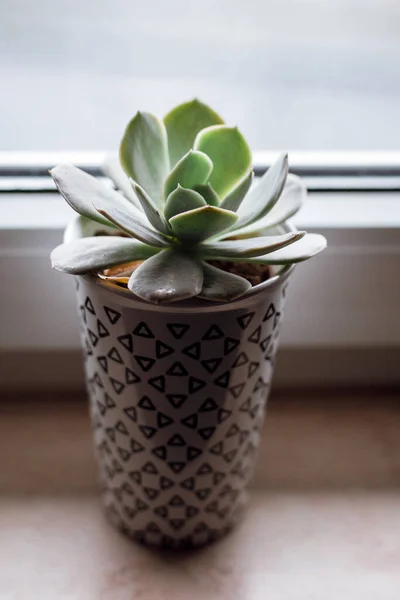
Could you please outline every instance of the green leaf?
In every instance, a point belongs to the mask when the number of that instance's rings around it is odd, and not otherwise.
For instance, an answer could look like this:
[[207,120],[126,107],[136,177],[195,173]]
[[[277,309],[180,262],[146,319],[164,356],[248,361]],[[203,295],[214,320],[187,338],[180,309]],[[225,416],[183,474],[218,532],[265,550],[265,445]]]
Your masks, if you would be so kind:
[[169,220],[176,215],[198,208],[208,205],[199,193],[193,190],[184,188],[179,185],[167,198],[164,211],[165,218]]
[[170,229],[168,224],[164,217],[160,212],[149,196],[146,193],[135,181],[131,179],[132,190],[136,196],[138,200],[150,223],[156,230],[166,234],[170,234]]
[[252,162],[251,152],[245,139],[236,127],[232,128],[224,125],[216,125],[202,130],[197,136],[194,143],[194,149],[201,151],[208,155],[212,161],[214,166],[209,182],[220,197],[224,198],[248,172],[251,166]]
[[209,183],[206,184],[194,186],[194,190],[201,194],[201,195],[209,206],[220,206],[220,199],[218,195]]
[[138,209],[124,197],[114,192],[119,201],[115,203],[115,198],[110,199],[108,196],[101,196],[93,198],[93,206],[102,216],[125,232],[143,242],[158,247],[168,246],[169,242],[164,235],[154,230],[148,221],[143,211]]
[[108,202],[117,204],[124,201],[123,197],[113,190],[106,187],[94,177],[71,165],[65,164],[60,164],[49,171],[58,190],[70,206],[79,214],[87,218],[109,226],[110,222],[99,214],[93,206],[93,199],[96,198],[106,199]]
[[[303,238],[287,247],[256,258],[243,258],[242,260],[245,262],[264,264],[280,265],[298,263],[306,260],[317,254],[326,248],[327,242],[323,235],[315,234],[306,234]],[[232,258],[225,257],[224,260],[235,260],[232,256]]]
[[126,175],[121,166],[118,157],[110,156],[105,159],[102,165],[102,170],[114,183],[118,191],[120,191],[136,208],[140,209],[140,204],[131,187],[128,176]]
[[122,211],[117,207],[108,206],[110,207],[101,208],[96,206],[97,210],[110,221],[123,231],[127,233],[131,236],[146,244],[156,247],[168,247],[170,244],[168,240],[161,234],[137,221],[134,215],[128,211]]
[[259,237],[234,240],[218,241],[214,243],[205,243],[199,246],[199,251],[202,257],[235,257],[240,260],[242,258],[249,258],[263,255],[282,248],[299,240],[304,236],[306,232],[292,232],[282,235],[277,236]]
[[204,277],[202,289],[198,297],[201,299],[218,302],[227,302],[235,299],[241,296],[253,286],[245,279],[235,274],[229,273],[203,262],[203,269]]
[[163,183],[169,172],[169,163],[166,130],[164,124],[153,115],[145,112],[138,112],[129,123],[126,129],[120,145],[120,160],[125,173],[139,183],[159,207],[163,204]]
[[289,173],[282,193],[277,202],[269,212],[262,218],[244,227],[235,230],[235,236],[243,236],[254,235],[263,232],[268,229],[284,222],[298,212],[302,206],[306,198],[307,192],[307,188],[301,179],[297,176]]
[[288,171],[288,159],[287,154],[283,154],[277,159],[263,176],[258,184],[247,196],[245,200],[238,209],[238,213],[240,217],[237,227],[243,227],[261,218],[271,210],[278,200],[281,194],[285,184]]
[[182,157],[169,174],[164,185],[164,196],[165,198],[177,188],[178,184],[185,188],[192,188],[197,185],[205,183],[208,179],[213,168],[212,162],[208,156],[201,152],[194,151],[190,150],[183,158]]
[[57,270],[72,274],[83,274],[97,272],[110,267],[132,261],[139,260],[143,260],[155,254],[158,250],[131,239],[114,236],[97,236],[75,240],[61,245],[55,248],[51,254],[52,267]]
[[202,288],[203,280],[203,270],[200,262],[195,260],[189,256],[172,249],[168,249],[147,260],[136,269],[129,280],[128,287],[134,294],[147,301],[154,303],[172,302],[187,299],[198,295]]
[[170,161],[172,166],[193,147],[194,140],[199,131],[212,125],[223,124],[222,118],[208,106],[196,99],[177,106],[164,117],[164,122],[167,130]]
[[220,204],[221,208],[224,208],[236,212],[246,195],[252,184],[254,176],[252,168],[235,187],[231,191],[224,199]]
[[237,222],[238,218],[235,213],[211,206],[206,206],[183,213],[171,218],[169,222],[176,237],[184,242],[191,243],[196,243],[211,237],[224,231],[231,227]]

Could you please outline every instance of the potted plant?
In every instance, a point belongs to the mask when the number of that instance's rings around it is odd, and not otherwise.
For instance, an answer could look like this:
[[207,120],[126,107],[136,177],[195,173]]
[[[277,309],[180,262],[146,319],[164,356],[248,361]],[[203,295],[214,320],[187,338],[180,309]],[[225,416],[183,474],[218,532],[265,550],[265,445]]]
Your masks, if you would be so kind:
[[109,516],[120,529],[142,543],[175,547],[201,545],[220,536],[237,521],[243,506],[259,440],[272,373],[287,283],[295,264],[321,251],[327,245],[323,236],[297,231],[287,220],[301,207],[306,191],[300,179],[288,173],[288,157],[282,154],[254,187],[251,151],[237,128],[226,126],[218,115],[206,105],[195,100],[176,107],[161,121],[150,113],[138,112],[129,123],[122,138],[119,158],[107,161],[105,171],[115,183],[116,191],[71,165],[58,165],[51,172],[58,190],[79,216],[67,227],[64,243],[52,252],[52,267],[76,276],[91,415],[104,499]]

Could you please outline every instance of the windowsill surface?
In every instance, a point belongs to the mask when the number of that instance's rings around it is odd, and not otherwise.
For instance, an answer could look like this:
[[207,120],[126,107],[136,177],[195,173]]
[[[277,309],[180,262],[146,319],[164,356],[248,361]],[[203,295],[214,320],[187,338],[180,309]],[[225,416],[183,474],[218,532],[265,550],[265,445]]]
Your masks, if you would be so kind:
[[364,599],[397,600],[400,596],[400,512],[400,408],[397,391],[376,396],[336,393],[320,402],[320,397],[276,397],[271,403],[248,512],[242,524],[222,541],[201,551],[178,555],[151,551],[137,546],[113,530],[102,515],[98,496],[86,405],[77,398],[35,398],[7,397],[0,406],[0,455],[4,458],[0,474],[0,589],[3,598],[33,599],[118,600],[137,598],[160,600],[173,597],[177,600],[282,598],[287,599]]

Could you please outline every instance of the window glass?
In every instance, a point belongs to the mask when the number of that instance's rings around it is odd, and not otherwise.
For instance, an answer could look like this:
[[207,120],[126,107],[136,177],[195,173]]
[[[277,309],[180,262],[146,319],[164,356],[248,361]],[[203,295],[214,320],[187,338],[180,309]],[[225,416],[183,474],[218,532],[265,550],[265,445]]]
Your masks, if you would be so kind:
[[205,0],[198,2],[183,0],[1,0],[0,39],[1,56],[0,133],[0,150],[108,150],[116,147],[126,122],[140,108],[162,115],[175,104],[195,96],[209,103],[230,122],[238,124],[248,138],[253,149],[369,150],[398,148],[400,136],[400,2],[393,0]]

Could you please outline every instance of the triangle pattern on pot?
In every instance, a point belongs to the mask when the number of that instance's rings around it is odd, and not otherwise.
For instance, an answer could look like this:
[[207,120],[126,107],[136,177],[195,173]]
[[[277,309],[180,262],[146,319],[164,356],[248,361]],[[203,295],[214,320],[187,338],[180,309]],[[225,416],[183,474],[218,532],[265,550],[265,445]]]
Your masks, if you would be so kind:
[[166,394],[166,397],[170,404],[175,408],[180,408],[186,401],[189,397],[188,395],[184,394]]
[[201,344],[200,342],[196,342],[192,344],[183,349],[182,352],[183,353],[187,356],[196,360],[200,358],[201,356]]
[[241,328],[244,330],[248,327],[253,318],[254,318],[255,314],[256,313],[252,312],[241,316],[237,318],[237,321]]
[[136,361],[142,370],[145,372],[149,371],[152,368],[156,361],[152,358],[144,356],[136,355],[134,357]]
[[156,343],[156,355],[158,359],[163,358],[170,355],[176,351],[170,346],[159,340],[157,340]]
[[172,324],[167,324],[167,327],[175,339],[181,339],[187,332],[190,329],[190,325],[184,324],[170,323]]
[[142,542],[165,543],[178,547],[185,541],[214,539],[232,516],[237,507],[236,503],[249,476],[254,452],[261,433],[266,393],[269,387],[282,306],[277,296],[257,305],[256,310],[233,310],[222,315],[198,311],[189,323],[187,314],[180,318],[175,306],[176,322],[172,313],[161,311],[155,319],[148,309],[134,313],[126,306],[120,310],[99,304],[97,296],[90,299],[84,292],[87,285],[82,279],[80,291],[81,323],[88,354],[86,361],[92,410],[92,421],[101,467],[103,487],[107,505],[122,529]]
[[109,351],[107,354],[108,357],[115,362],[121,364],[123,364],[123,360],[120,354],[115,346],[113,346]]
[[219,339],[224,337],[224,334],[218,325],[215,324],[210,326],[210,327],[204,335],[202,339],[205,341],[210,341]]
[[133,331],[133,335],[134,335],[145,338],[149,338],[151,339],[155,337],[150,328],[145,322],[141,321],[136,327]]
[[118,322],[121,317],[121,313],[117,311],[106,306],[104,306],[104,310],[107,316],[110,323],[110,324],[114,325]]
[[164,376],[158,376],[151,378],[147,381],[152,387],[158,391],[163,392],[165,392],[166,387],[165,378]]

